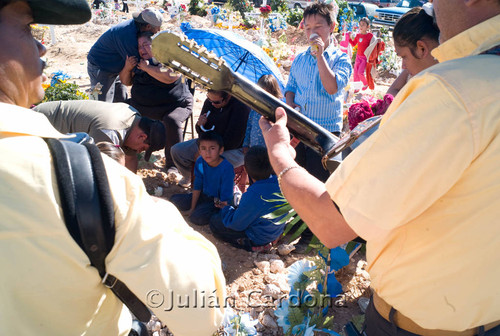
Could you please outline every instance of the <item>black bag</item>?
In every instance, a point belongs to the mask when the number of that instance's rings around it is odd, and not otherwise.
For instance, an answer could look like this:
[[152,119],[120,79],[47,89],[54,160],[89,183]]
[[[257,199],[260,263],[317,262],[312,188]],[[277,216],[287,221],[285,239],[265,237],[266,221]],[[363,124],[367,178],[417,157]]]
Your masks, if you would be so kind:
[[90,137],[84,133],[79,133],[75,138],[64,140],[46,138],[53,160],[64,217],[67,229],[72,237],[86,254],[92,264],[98,271],[104,285],[112,290],[115,295],[119,298],[140,321],[147,323],[151,317],[151,312],[127,287],[124,283],[112,275],[106,272],[105,259],[113,247],[115,236],[114,213],[113,204],[106,172],[99,149],[89,141]]

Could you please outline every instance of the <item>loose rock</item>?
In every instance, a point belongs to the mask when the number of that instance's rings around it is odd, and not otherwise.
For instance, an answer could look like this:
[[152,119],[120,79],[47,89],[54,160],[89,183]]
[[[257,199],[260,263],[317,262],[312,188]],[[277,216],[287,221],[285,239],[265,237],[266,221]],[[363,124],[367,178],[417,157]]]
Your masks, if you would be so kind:
[[270,269],[271,273],[280,273],[284,271],[285,267],[285,266],[282,260],[278,259],[277,259],[270,261]]
[[279,254],[282,255],[287,255],[293,251],[294,249],[295,251],[295,246],[291,244],[281,244],[283,245],[279,245],[277,249]]
[[269,273],[270,269],[270,265],[269,261],[254,261],[254,263],[258,268],[261,272],[265,273]]

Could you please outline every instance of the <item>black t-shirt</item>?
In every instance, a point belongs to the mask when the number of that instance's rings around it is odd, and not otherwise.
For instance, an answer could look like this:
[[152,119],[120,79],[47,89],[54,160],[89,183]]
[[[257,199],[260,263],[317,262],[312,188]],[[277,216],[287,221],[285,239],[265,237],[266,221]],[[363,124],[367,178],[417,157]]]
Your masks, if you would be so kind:
[[[214,125],[214,131],[218,133],[223,138],[225,150],[241,148],[245,135],[248,117],[250,112],[250,108],[232,96],[227,105],[222,108],[215,108],[207,98],[200,114],[205,114],[210,110],[210,114],[205,125],[205,129],[211,129]],[[197,125],[196,128],[198,134],[204,131]]]
[[132,105],[139,105],[153,107],[168,105],[169,106],[175,106],[182,102],[187,98],[192,96],[186,83],[184,83],[181,77],[171,84],[162,83],[142,70],[134,69],[133,84],[131,90],[131,96]]

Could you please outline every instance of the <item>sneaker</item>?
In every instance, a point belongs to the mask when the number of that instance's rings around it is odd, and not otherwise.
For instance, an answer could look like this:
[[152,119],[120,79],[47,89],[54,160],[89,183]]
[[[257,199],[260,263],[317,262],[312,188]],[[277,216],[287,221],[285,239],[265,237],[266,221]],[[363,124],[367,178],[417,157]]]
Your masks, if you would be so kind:
[[184,188],[190,188],[191,186],[191,182],[190,178],[187,178],[183,177],[179,180],[178,185]]
[[252,248],[252,252],[262,252],[271,250],[272,246],[272,243],[268,243],[268,244],[260,246],[253,246]]

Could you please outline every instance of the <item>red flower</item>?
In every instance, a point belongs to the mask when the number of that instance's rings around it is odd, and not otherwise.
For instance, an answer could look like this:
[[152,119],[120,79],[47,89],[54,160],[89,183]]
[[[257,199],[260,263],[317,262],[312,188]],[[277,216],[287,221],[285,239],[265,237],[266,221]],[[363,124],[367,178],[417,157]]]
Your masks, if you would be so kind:
[[367,101],[362,101],[362,102],[351,105],[348,112],[348,116],[349,126],[352,131],[360,122],[361,122],[369,118],[374,116],[373,112],[369,105]]
[[376,115],[382,115],[385,113],[392,102],[394,98],[392,95],[385,95],[383,99],[384,100],[380,99],[374,104],[373,104],[371,108],[375,116]]
[[270,6],[268,5],[264,6],[261,6],[259,9],[262,15],[268,15],[272,11]]

